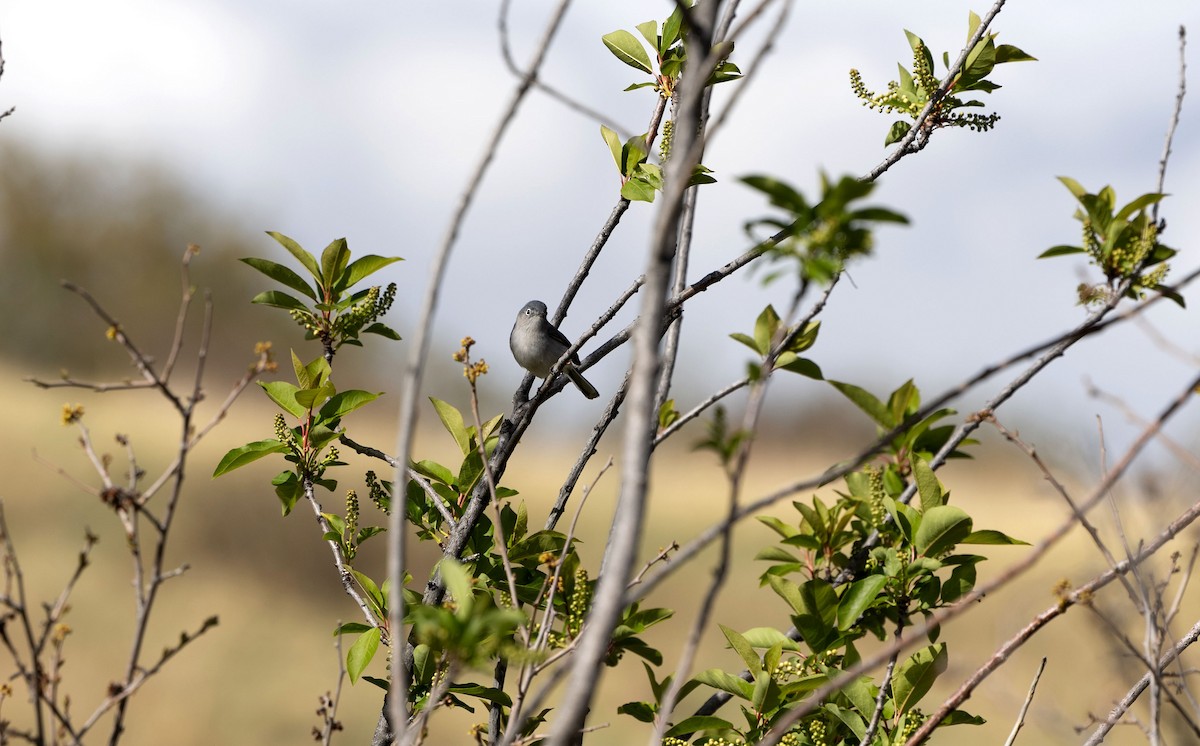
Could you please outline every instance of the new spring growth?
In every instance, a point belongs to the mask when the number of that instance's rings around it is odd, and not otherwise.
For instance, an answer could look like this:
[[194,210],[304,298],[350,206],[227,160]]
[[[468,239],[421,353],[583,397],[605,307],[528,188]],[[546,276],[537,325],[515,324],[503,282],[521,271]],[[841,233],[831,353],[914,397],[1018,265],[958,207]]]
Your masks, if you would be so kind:
[[460,342],[461,348],[451,357],[457,362],[462,363],[464,368],[463,373],[473,387],[479,376],[484,375],[488,372],[488,367],[486,361],[481,359],[473,364],[470,359],[470,348],[475,344],[475,340],[469,336],[465,336]]
[[254,349],[254,354],[258,360],[255,364],[251,365],[252,369],[259,368],[264,371],[269,372],[273,372],[277,370],[278,366],[273,357],[273,343],[270,341],[260,341],[255,344]]
[[62,406],[61,422],[64,426],[72,424],[79,421],[82,417],[84,413],[84,409],[82,405],[77,404],[73,405],[67,403]]

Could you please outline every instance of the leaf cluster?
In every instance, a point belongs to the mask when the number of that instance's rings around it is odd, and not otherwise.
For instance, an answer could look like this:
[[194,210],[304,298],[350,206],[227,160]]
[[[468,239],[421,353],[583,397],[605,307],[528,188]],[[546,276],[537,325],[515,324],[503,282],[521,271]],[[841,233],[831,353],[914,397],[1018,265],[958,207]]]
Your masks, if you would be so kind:
[[750,381],[761,379],[763,365],[770,365],[772,370],[785,370],[817,380],[824,379],[820,367],[812,360],[800,357],[799,353],[806,351],[815,344],[820,328],[820,321],[810,321],[801,327],[790,328],[784,325],[773,305],[768,305],[756,319],[753,335],[736,332],[728,335],[759,355],[762,363],[753,362],[748,365]]
[[[908,224],[905,215],[883,207],[854,205],[874,191],[875,184],[845,175],[835,181],[821,172],[821,200],[812,205],[802,193],[788,184],[769,176],[753,175],[741,179],[745,184],[765,194],[771,205],[785,211],[785,217],[766,217],[748,221],[744,226],[747,234],[753,237],[757,228],[766,227],[776,234],[762,243],[772,263],[792,263],[801,281],[827,282],[841,271],[849,259],[870,255],[874,245],[872,227],[879,223]],[[778,278],[782,271],[773,271],[763,281],[768,283]]]
[[[276,438],[252,442],[228,451],[218,464],[212,476],[217,477],[272,454],[280,453],[295,466],[276,475],[272,483],[283,507],[283,514],[287,515],[303,495],[303,483],[306,478],[331,490],[336,489],[336,482],[322,478],[326,468],[345,464],[337,459],[337,449],[330,444],[342,433],[341,421],[343,417],[378,398],[380,394],[355,389],[339,392],[332,382],[330,365],[323,356],[303,365],[293,350],[292,359],[297,384],[284,381],[259,382],[265,393],[283,412],[276,416]],[[294,426],[288,426],[284,414],[300,422]]]
[[393,282],[385,289],[378,285],[355,290],[355,286],[367,277],[402,258],[365,255],[350,263],[350,252],[345,238],[334,239],[322,252],[320,261],[292,239],[278,232],[270,231],[269,235],[288,251],[309,275],[309,281],[290,268],[267,259],[251,257],[240,260],[288,288],[299,293],[303,298],[278,290],[263,291],[254,297],[251,302],[284,309],[305,331],[307,339],[320,339],[327,351],[327,357],[343,345],[361,346],[360,335],[366,333],[375,334],[397,341],[401,338],[392,328],[376,320],[388,311],[394,300],[396,287]]
[[[672,98],[686,62],[686,50],[683,42],[687,31],[683,4],[679,4],[668,18],[660,24],[652,19],[636,26],[640,39],[628,30],[617,30],[603,36],[602,42],[616,58],[633,68],[650,76],[651,80],[632,84],[625,91],[651,87],[664,99]],[[616,132],[602,125],[601,133],[612,154],[622,180],[621,196],[632,201],[653,202],[656,192],[663,189],[662,165],[649,162],[650,134],[634,135],[622,143]],[[742,77],[740,71],[729,59],[722,59],[705,84],[713,85]],[[689,180],[689,186],[716,183],[711,170],[701,164],[696,166]],[[672,127],[672,121],[664,122],[661,155],[663,163],[669,158]],[[727,58],[734,50],[731,42],[721,49],[723,58]]]
[[[996,33],[985,34],[970,50],[962,67],[954,77],[944,95],[939,96],[940,82],[934,73],[934,60],[931,51],[920,37],[906,29],[905,33],[913,54],[913,71],[898,63],[899,79],[888,83],[884,94],[875,94],[866,87],[858,70],[852,69],[850,73],[852,90],[865,106],[883,113],[901,113],[914,121],[932,100],[935,106],[924,123],[928,130],[944,127],[964,127],[977,131],[990,130],[999,118],[998,114],[961,113],[962,109],[985,107],[983,102],[965,94],[990,93],[1002,87],[989,79],[996,65],[1012,62],[1037,60],[1015,46],[995,43]],[[893,123],[885,139],[885,147],[906,137],[912,124],[902,119]],[[978,29],[982,19],[972,11],[969,16],[967,39],[971,39]],[[949,54],[944,52],[941,60],[948,73],[951,66]]]
[[[1043,252],[1039,258],[1079,254],[1086,254],[1092,264],[1104,273],[1108,291],[1114,291],[1120,283],[1129,282],[1126,297],[1139,298],[1146,290],[1159,291],[1182,307],[1186,304],[1182,296],[1161,284],[1170,268],[1166,262],[1178,251],[1159,242],[1158,236],[1163,226],[1155,221],[1147,209],[1159,203],[1167,195],[1155,192],[1143,194],[1118,209],[1115,191],[1107,185],[1094,194],[1089,193],[1078,181],[1061,175],[1059,179],[1080,205],[1073,216],[1082,223],[1082,245],[1057,245]],[[1109,293],[1085,284],[1080,287],[1081,302],[1104,301]]]

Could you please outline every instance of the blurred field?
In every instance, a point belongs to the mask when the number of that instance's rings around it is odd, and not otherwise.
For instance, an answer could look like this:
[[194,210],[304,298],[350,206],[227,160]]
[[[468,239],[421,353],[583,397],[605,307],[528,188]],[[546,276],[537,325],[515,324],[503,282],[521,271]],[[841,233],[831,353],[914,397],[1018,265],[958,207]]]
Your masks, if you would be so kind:
[[[264,461],[215,482],[208,477],[221,453],[242,442],[270,436],[270,413],[254,389],[193,458],[168,562],[192,568],[165,588],[151,631],[151,656],[214,613],[221,625],[183,651],[132,700],[126,744],[190,744],[285,744],[309,742],[320,694],[334,687],[337,668],[331,630],[338,621],[355,619],[355,609],[345,598],[306,506],[284,520],[267,482],[277,468]],[[90,484],[93,476],[71,430],[58,425],[62,403],[83,401],[94,440],[122,463],[112,433],[129,433],[142,466],[153,475],[169,460],[176,437],[167,408],[145,392],[94,396],[63,390],[41,391],[19,380],[31,371],[2,368],[9,423],[0,436],[7,480],[0,493],[34,602],[53,599],[73,568],[86,526],[102,538],[72,603],[65,675],[75,718],[82,719],[124,665],[131,613],[129,560],[119,528],[102,504],[45,465],[49,463]],[[1106,711],[1137,676],[1136,665],[1114,648],[1089,611],[1079,608],[1056,621],[983,685],[964,708],[989,720],[984,728],[944,730],[937,743],[1002,743],[1041,656],[1050,658],[1019,744],[1059,744],[1079,741],[1073,728]],[[951,649],[951,668],[926,701],[931,707],[1036,613],[1055,603],[1052,588],[1063,578],[1079,584],[1103,569],[1102,561],[1079,530],[1020,583],[982,603],[987,606],[942,632]],[[981,528],[993,528],[1033,541],[1066,516],[1066,508],[1031,465],[986,442],[989,458],[952,465],[941,478]],[[725,488],[713,457],[686,450],[694,435],[685,434],[654,472],[650,530],[643,543],[646,558],[673,540],[685,542],[725,512]],[[552,433],[544,420],[534,427],[504,480],[530,505],[531,524],[540,523],[588,425]],[[754,521],[735,532],[735,566],[714,621],[736,628],[789,625],[782,602],[757,586],[754,552],[775,535]],[[800,476],[812,475],[853,451],[835,438],[816,439],[780,434],[756,451],[746,495],[753,496]],[[591,724],[610,724],[587,738],[592,745],[645,742],[645,727],[613,712],[617,704],[649,696],[641,663],[627,658],[602,690]],[[711,570],[711,552],[660,589],[651,605],[677,608],[677,616],[648,636],[673,664]],[[381,692],[362,682],[344,689],[339,718],[347,728],[339,743],[367,743],[379,710]],[[581,523],[582,550],[594,574],[598,565],[617,486],[616,469],[602,479]],[[1181,509],[1179,500],[1165,495],[1140,510],[1124,506],[1131,543]],[[430,744],[469,743],[465,728],[486,716],[482,712],[436,717]],[[740,668],[713,624],[696,668]],[[429,414],[418,450],[423,457],[448,457],[454,447]],[[394,440],[385,417],[354,429],[351,436],[390,451]],[[1029,549],[1006,546],[985,551],[996,560],[980,568],[983,581]],[[1130,616],[1123,590],[1111,585],[1097,600],[1108,613]],[[1181,633],[1200,615],[1200,600],[1191,592],[1174,633]],[[2,715],[23,724],[24,690],[14,682],[16,693]],[[382,566],[381,541],[362,561],[372,575]],[[1121,728],[1109,743],[1145,743],[1132,728]],[[603,445],[583,481],[588,482],[615,446]],[[1197,538],[1194,529],[1175,545],[1186,554]],[[225,386],[209,382],[210,399],[221,399]],[[791,521],[795,511],[785,502],[774,513]],[[1124,627],[1132,640],[1142,639],[1136,620]],[[340,510],[339,497],[325,494],[325,508]],[[2,659],[0,672],[13,676],[10,661]],[[1166,565],[1158,562],[1153,577],[1163,579]],[[388,416],[395,402],[377,408]],[[428,567],[428,553],[413,562]]]

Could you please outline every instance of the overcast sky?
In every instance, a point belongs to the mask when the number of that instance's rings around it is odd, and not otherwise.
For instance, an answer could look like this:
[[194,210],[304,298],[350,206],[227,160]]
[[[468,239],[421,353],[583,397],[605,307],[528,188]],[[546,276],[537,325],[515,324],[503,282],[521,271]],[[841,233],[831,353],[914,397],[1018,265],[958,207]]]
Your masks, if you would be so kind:
[[[1,127],[13,141],[158,162],[183,175],[200,193],[237,210],[251,227],[283,231],[314,250],[343,235],[356,253],[398,254],[409,259],[389,274],[402,288],[392,322],[408,338],[431,258],[482,145],[515,83],[500,61],[495,2],[359,2],[199,0],[7,0],[0,9],[6,73],[0,85],[0,107],[18,109]],[[1003,116],[995,132],[941,131],[928,149],[885,174],[872,200],[908,214],[913,225],[879,232],[876,257],[854,266],[825,313],[823,335],[812,355],[830,376],[886,391],[911,375],[931,394],[1007,354],[1065,330],[1085,317],[1073,294],[1085,264],[1074,258],[1034,261],[1047,246],[1078,241],[1072,198],[1054,177],[1070,174],[1092,190],[1111,183],[1123,202],[1152,189],[1177,82],[1177,28],[1193,27],[1192,71],[1200,70],[1200,4],[1194,0],[1010,1],[993,26],[1001,42],[1017,45],[1040,61],[1000,66],[991,78],[1005,87],[984,100]],[[910,59],[904,27],[955,57],[965,37],[968,10],[986,11],[981,3],[797,2],[777,47],[704,160],[721,182],[701,191],[693,276],[699,277],[746,249],[741,223],[769,212],[762,200],[735,180],[742,175],[767,172],[812,194],[819,172],[863,174],[883,158],[888,118],[864,109],[850,91],[846,71],[855,66],[877,91]],[[495,407],[504,407],[520,376],[505,341],[516,309],[533,297],[553,305],[617,197],[618,178],[595,122],[536,93],[527,100],[484,185],[455,248],[434,353],[449,356],[461,335],[472,334],[493,369],[486,382]],[[1189,371],[1129,328],[1073,352],[1021,397],[1021,412],[1056,412],[1057,427],[1078,431],[1081,451],[1093,437],[1095,412],[1118,422],[1121,415],[1086,398],[1083,377],[1128,397],[1143,412],[1155,411],[1184,384]],[[574,4],[548,58],[542,78],[584,100],[626,131],[643,131],[654,100],[649,91],[621,92],[639,77],[600,44],[602,34],[669,14],[671,2],[585,0]],[[684,359],[694,394],[740,376],[747,358],[727,333],[750,330],[763,304],[784,305],[793,287],[785,280],[763,289],[759,276],[732,278],[698,300],[688,313]],[[1165,243],[1181,249],[1174,276],[1197,267],[1200,231],[1200,84],[1193,78],[1167,180]],[[577,333],[641,272],[652,205],[633,205],[563,327]],[[516,57],[528,61],[552,2],[517,2],[511,22]],[[1196,312],[1163,306],[1151,318],[1190,352],[1200,352]],[[621,351],[588,374],[605,395],[615,388],[628,359]],[[781,388],[781,405],[819,384],[796,379]],[[554,406],[590,415],[603,405],[565,399]],[[751,34],[734,59],[744,65],[761,35]],[[976,406],[1000,386],[997,381],[963,403]],[[257,252],[285,261],[264,235]]]

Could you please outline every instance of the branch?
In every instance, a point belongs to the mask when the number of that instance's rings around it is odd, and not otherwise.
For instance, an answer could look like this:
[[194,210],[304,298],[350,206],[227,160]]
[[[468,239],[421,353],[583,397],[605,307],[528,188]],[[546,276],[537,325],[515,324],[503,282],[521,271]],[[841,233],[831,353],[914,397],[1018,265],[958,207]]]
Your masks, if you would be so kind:
[[[1084,746],[1095,746],[1101,743],[1112,728],[1122,717],[1148,687],[1153,677],[1153,671],[1148,671],[1126,694],[1110,713],[1106,719],[1098,725],[1096,729],[1084,744]],[[1184,650],[1200,639],[1200,622],[1197,622],[1184,637],[1179,640],[1159,661],[1158,671],[1164,670],[1168,665],[1178,658]]]
[[[650,242],[641,311],[633,337],[633,362],[630,377],[629,410],[625,427],[620,493],[588,622],[580,637],[569,680],[547,746],[564,746],[575,741],[583,726],[596,686],[595,669],[607,650],[612,632],[624,605],[625,586],[629,580],[643,529],[649,460],[652,448],[656,378],[661,360],[659,344],[667,309],[671,264],[675,256],[683,200],[693,168],[698,161],[697,134],[705,116],[703,95],[708,73],[716,63],[707,48],[698,48],[691,34],[687,40],[690,72],[681,78],[679,105],[675,130],[675,152],[666,167],[664,191]],[[688,15],[703,28],[714,28],[718,3],[695,7]]]
[[[611,128],[619,134],[623,141],[631,137],[627,130],[615,124],[611,124],[611,118],[572,97],[560,90],[534,77],[532,81],[533,86],[561,104],[600,124],[609,123]],[[508,24],[508,15],[512,0],[501,0],[497,22],[497,27],[502,56],[506,66],[512,75],[520,80],[527,75],[518,67],[512,54]]]
[[[148,669],[140,670],[123,686],[111,693],[107,699],[101,703],[73,737],[78,743],[106,712],[116,706],[122,705],[148,680],[159,672],[167,662],[186,647],[218,624],[218,618],[213,616],[206,619],[194,633],[182,632],[178,643],[174,646],[164,648],[159,660]],[[110,742],[115,742],[116,735]]]
[[[431,272],[410,355],[401,378],[401,396],[398,431],[397,458],[401,464],[408,464],[417,414],[417,402],[429,349],[433,319],[450,255],[473,200],[507,130],[534,81],[569,5],[569,0],[560,0],[547,26],[527,71],[520,81],[493,132],[458,204],[431,266]],[[394,509],[389,519],[387,572],[390,582],[388,626],[394,640],[404,640],[404,607],[403,594],[405,510]],[[387,698],[386,715],[400,740],[405,737],[407,718],[407,697],[400,694],[407,691],[407,655],[393,655],[390,679],[391,696]],[[398,471],[393,482],[393,502],[399,509],[404,499],[404,474]],[[475,517],[468,525],[473,525],[482,511],[481,505],[474,513]]]
[[[1165,139],[1164,148],[1159,163],[1157,187],[1157,192],[1162,193],[1164,188],[1167,165],[1171,152],[1174,134],[1178,125],[1181,113],[1183,101],[1186,93],[1186,28],[1182,25],[1178,29],[1179,45],[1179,84],[1174,106],[1169,122]],[[1157,223],[1159,215],[1159,204],[1155,203],[1152,208],[1151,216],[1153,222]]]
[[1029,706],[1035,694],[1038,683],[1047,663],[1047,658],[1043,657],[1028,690],[1027,695],[1022,705],[1018,714],[1017,719],[1005,743],[1005,746],[1013,746],[1017,736],[1023,724]]

